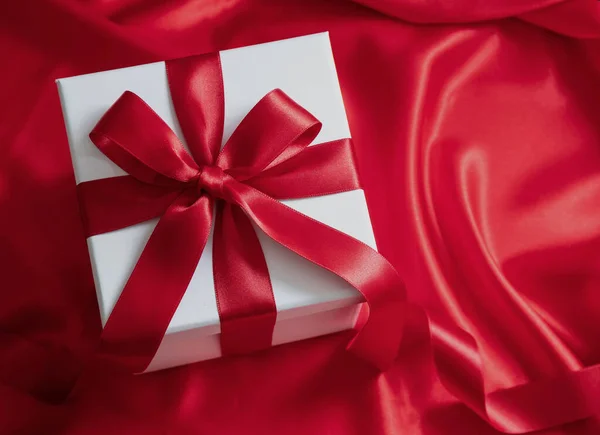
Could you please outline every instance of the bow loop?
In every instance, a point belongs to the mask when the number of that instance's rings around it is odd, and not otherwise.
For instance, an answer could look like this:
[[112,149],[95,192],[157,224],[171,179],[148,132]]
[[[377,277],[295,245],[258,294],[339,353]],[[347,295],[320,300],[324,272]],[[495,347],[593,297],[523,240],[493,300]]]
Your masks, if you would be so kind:
[[237,179],[241,181],[254,177],[264,170],[292,157],[308,146],[317,136],[321,128],[321,123],[305,109],[296,103],[280,89],[275,89],[262,98],[249,112],[230,137],[217,159],[217,165],[226,170]]
[[93,143],[110,159],[126,172],[143,182],[163,186],[173,186],[190,181],[198,173],[198,167],[175,134],[165,122],[137,95],[126,90],[104,115],[89,135]]

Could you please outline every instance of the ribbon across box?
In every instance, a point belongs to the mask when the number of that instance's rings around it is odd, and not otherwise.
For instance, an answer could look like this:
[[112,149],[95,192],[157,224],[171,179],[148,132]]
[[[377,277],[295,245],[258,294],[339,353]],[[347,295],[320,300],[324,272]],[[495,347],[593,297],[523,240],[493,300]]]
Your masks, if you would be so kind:
[[[321,122],[322,128],[312,145],[350,137],[349,129],[328,35],[323,33],[218,52],[223,80],[224,102],[223,145],[253,106],[272,90],[279,88]],[[185,144],[170,93],[165,62],[149,64],[57,80],[77,183],[125,175],[124,171],[104,155],[90,140],[89,135],[102,116],[126,90],[135,93],[154,110]],[[275,242],[255,227],[267,264],[277,311],[272,341],[273,345],[305,339],[352,328],[356,321],[362,299],[360,293],[339,277],[317,266]],[[156,353],[145,371],[152,371],[222,356],[219,337],[221,331],[213,278],[212,231],[191,280]],[[105,324],[157,223],[156,218],[151,220],[87,238],[102,323]],[[357,189],[340,193],[281,201],[294,209],[376,248],[363,190]]]

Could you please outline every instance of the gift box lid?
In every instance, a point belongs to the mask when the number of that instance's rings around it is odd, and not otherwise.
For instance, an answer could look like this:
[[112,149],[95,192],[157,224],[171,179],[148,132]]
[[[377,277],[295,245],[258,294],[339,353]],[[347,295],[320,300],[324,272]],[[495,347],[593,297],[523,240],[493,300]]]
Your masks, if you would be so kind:
[[[269,91],[279,87],[324,124],[314,144],[351,136],[338,81],[328,33],[312,35],[229,50],[220,51],[225,94],[224,144],[247,112]],[[123,171],[101,153],[87,136],[103,114],[125,90],[133,91],[151,106],[185,143],[171,102],[164,61],[148,64],[57,80],[77,183],[98,179],[124,175]],[[274,242],[257,228],[257,233],[265,254],[280,320],[356,304],[362,300],[360,294],[340,278],[304,259]],[[105,323],[157,221],[153,220],[87,239],[92,263],[102,322]],[[376,249],[375,242],[363,190],[359,190],[330,195],[282,201],[292,208],[350,235]],[[192,280],[167,330],[167,334],[201,327],[205,334],[217,334],[220,330],[212,273],[212,235],[208,241]]]

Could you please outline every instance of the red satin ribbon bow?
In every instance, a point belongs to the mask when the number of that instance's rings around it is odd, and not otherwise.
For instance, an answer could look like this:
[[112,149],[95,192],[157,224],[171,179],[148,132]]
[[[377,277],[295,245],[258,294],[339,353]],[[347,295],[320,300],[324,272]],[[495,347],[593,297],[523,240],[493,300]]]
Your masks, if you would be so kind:
[[218,53],[166,62],[172,100],[190,153],[157,114],[132,92],[125,92],[106,113],[90,134],[90,138],[103,153],[130,175],[80,183],[79,191],[88,236],[107,232],[161,216],[106,324],[102,336],[101,354],[135,373],[144,371],[152,359],[195,270],[214,222],[213,266],[215,287],[221,324],[221,346],[223,354],[243,353],[270,346],[276,317],[276,310],[266,262],[251,221],[274,240],[303,257],[341,277],[362,293],[365,301],[357,333],[349,345],[350,349],[383,370],[393,361],[399,345],[404,317],[404,287],[393,267],[377,252],[353,238],[293,210],[275,199],[308,197],[352,190],[360,187],[353,159],[351,139],[344,139],[307,148],[322,127],[314,117],[279,90],[271,91],[249,112],[220,152],[224,114],[223,81]]

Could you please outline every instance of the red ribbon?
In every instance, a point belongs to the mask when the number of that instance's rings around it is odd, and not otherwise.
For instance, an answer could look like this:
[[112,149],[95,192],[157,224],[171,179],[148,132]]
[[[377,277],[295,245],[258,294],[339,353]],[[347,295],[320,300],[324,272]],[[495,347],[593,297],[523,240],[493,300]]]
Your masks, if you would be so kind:
[[321,128],[319,121],[279,90],[271,91],[249,112],[220,152],[224,115],[223,83],[219,55],[214,53],[166,62],[172,100],[189,149],[189,154],[174,133],[149,106],[133,93],[126,91],[104,115],[90,134],[90,138],[103,153],[130,175],[80,183],[79,188],[87,235],[91,237],[161,216],[105,326],[102,336],[101,354],[135,373],[144,371],[152,359],[185,292],[202,253],[214,220],[213,270],[217,302],[221,323],[221,346],[223,354],[245,353],[271,346],[276,310],[267,265],[251,221],[274,240],[303,257],[339,276],[361,292],[365,300],[355,335],[348,348],[383,370],[390,365],[397,353],[403,324],[405,295],[402,281],[387,260],[362,242],[293,210],[277,200],[330,194],[360,188],[349,138],[309,147]]

